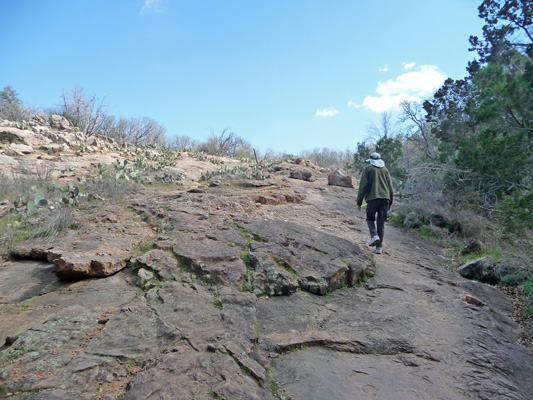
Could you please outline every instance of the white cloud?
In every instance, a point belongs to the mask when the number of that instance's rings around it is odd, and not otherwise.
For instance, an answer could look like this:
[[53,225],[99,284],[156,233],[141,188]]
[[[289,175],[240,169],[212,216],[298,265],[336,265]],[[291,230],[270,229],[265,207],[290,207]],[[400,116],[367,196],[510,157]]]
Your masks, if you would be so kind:
[[420,101],[432,95],[444,82],[447,76],[441,72],[437,66],[429,65],[422,65],[416,70],[403,73],[393,80],[382,81],[378,82],[375,96],[370,95],[365,98],[360,106],[350,101],[348,107],[366,107],[375,112],[383,112],[397,107],[401,102],[406,100],[415,101]]
[[142,8],[141,7],[140,15],[142,15],[146,13],[157,13],[162,12],[161,1],[159,0],[144,0],[144,4]]
[[407,63],[405,62],[401,64],[404,66],[402,67],[406,70],[409,70],[413,68],[417,64],[414,62]]
[[315,117],[325,117],[323,118],[333,117],[341,112],[338,111],[338,110],[333,107],[330,107],[322,109],[319,108],[316,110]]
[[382,72],[386,72],[390,69],[387,67],[382,67],[384,68],[379,68],[379,71]]
[[356,103],[354,103],[352,100],[348,101],[347,106],[348,107],[357,108],[355,109],[360,108],[364,106]]

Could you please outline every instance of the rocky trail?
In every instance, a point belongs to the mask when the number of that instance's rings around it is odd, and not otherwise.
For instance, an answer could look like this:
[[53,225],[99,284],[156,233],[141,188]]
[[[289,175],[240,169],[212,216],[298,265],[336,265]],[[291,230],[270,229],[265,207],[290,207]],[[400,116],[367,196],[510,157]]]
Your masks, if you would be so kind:
[[[519,326],[510,319],[511,301],[494,287],[464,279],[450,270],[450,262],[438,246],[387,225],[384,253],[376,256],[368,251],[365,216],[354,208],[356,188],[328,185],[328,176],[310,165],[283,163],[275,166],[267,180],[244,179],[207,185],[199,182],[202,172],[217,170],[213,163],[186,155],[172,166],[184,176],[179,184],[145,185],[122,197],[120,203],[98,200],[75,214],[89,229],[71,231],[52,240],[33,241],[15,248],[12,260],[0,266],[0,368],[0,397],[11,399],[344,399],[533,399],[533,352],[518,343]],[[120,151],[95,147],[88,155],[62,154],[61,161],[72,166],[68,179],[87,171],[91,163],[110,163],[125,156]],[[28,168],[45,162],[62,172],[56,161],[31,153],[4,155],[3,169],[23,158]]]

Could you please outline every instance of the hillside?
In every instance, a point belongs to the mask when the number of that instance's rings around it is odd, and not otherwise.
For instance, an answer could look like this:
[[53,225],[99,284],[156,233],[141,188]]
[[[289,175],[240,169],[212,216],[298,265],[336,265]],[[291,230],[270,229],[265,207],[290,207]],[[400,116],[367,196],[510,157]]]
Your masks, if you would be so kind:
[[512,302],[495,287],[458,277],[441,247],[387,225],[384,254],[372,255],[368,249],[365,216],[353,207],[358,189],[328,184],[328,174],[301,158],[261,164],[188,152],[174,153],[151,147],[134,147],[103,137],[85,138],[58,115],[49,120],[39,116],[26,126],[0,120],[0,170],[3,174],[0,195],[1,247],[6,256],[0,267],[0,398],[16,399],[416,399],[529,399],[532,393],[533,353],[517,341],[524,329],[511,320]]

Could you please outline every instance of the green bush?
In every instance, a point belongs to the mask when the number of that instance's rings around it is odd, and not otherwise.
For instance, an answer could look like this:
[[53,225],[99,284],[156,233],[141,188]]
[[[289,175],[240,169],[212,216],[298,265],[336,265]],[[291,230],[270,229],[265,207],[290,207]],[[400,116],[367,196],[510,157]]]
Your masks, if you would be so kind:
[[503,218],[502,223],[506,231],[509,232],[521,234],[529,230],[533,230],[533,190],[529,190],[527,193],[523,194],[518,191],[516,191],[512,194],[504,199],[499,207],[503,214]]

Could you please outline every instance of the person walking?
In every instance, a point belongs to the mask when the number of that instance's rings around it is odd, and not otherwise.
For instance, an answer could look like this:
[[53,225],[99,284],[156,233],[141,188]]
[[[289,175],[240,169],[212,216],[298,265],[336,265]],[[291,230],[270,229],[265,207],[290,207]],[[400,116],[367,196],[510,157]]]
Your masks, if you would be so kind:
[[[384,238],[385,220],[386,222],[387,214],[391,207],[393,202],[393,189],[391,177],[379,153],[373,152],[368,160],[365,161],[369,163],[364,169],[361,175],[357,200],[358,211],[361,211],[361,206],[365,198],[367,203],[366,212],[366,218],[371,238],[369,246],[376,246],[375,253],[381,255]],[[376,225],[376,214],[377,216],[377,228]]]

